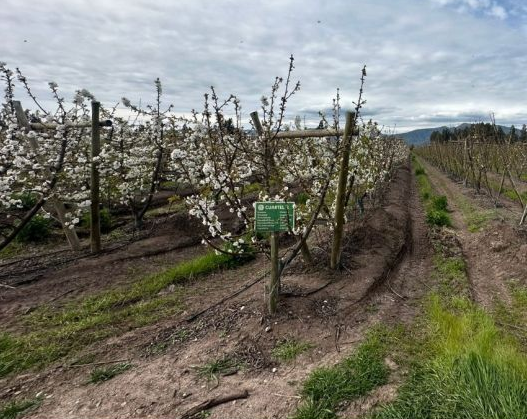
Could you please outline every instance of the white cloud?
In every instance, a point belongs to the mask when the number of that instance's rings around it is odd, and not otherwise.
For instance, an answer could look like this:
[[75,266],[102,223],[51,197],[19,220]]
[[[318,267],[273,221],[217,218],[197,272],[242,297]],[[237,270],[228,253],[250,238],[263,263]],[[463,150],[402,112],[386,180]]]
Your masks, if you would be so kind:
[[[303,88],[290,102],[289,116],[305,113],[316,121],[316,110],[330,107],[336,88],[340,87],[344,105],[350,107],[356,98],[362,64],[369,66],[364,95],[368,102],[363,111],[388,126],[408,127],[431,124],[440,116],[456,118],[492,110],[498,115],[522,115],[508,110],[522,107],[527,93],[527,59],[524,52],[525,34],[499,18],[499,10],[492,18],[484,13],[501,6],[506,14],[511,4],[477,0],[436,0],[425,2],[418,0],[335,0],[328,2],[317,0],[247,1],[163,0],[116,0],[109,2],[102,0],[2,0],[0,11],[0,60],[25,71],[39,97],[49,100],[46,81],[55,80],[69,100],[76,88],[86,88],[109,106],[125,95],[135,102],[150,103],[154,97],[153,79],[162,79],[166,104],[173,103],[178,113],[202,106],[203,95],[212,84],[223,97],[233,92],[240,97],[245,114],[259,107],[259,96],[267,93],[275,75],[285,75],[290,53],[295,54],[294,80],[300,79]],[[474,13],[457,14],[452,9],[462,4]]]
[[498,5],[494,4],[490,9],[489,12],[488,10],[489,15],[496,17],[502,20],[506,19],[508,15],[505,9],[502,7]]

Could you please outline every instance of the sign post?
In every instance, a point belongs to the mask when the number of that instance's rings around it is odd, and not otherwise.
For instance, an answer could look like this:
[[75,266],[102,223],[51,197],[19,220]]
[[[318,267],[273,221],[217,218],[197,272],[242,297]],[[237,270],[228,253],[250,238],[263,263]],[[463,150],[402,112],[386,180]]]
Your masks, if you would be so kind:
[[280,286],[280,276],[281,270],[278,247],[279,232],[292,230],[295,226],[295,204],[291,202],[270,202],[257,202],[254,204],[255,212],[255,231],[262,233],[270,233],[271,263],[271,275],[270,280],[265,289],[265,298],[269,314],[274,314],[276,311]]

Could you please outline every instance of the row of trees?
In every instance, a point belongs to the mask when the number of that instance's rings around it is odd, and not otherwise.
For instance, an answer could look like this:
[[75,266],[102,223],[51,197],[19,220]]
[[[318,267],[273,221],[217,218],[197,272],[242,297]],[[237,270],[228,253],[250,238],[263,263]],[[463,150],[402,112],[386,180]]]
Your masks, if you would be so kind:
[[503,132],[494,122],[487,124],[477,124],[458,132],[458,136],[455,140],[443,141],[433,141],[428,145],[416,148],[416,152],[425,158],[433,164],[453,177],[462,181],[466,185],[474,187],[477,192],[484,192],[490,196],[497,206],[503,194],[518,202],[524,210],[520,223],[523,223],[527,214],[527,202],[520,186],[527,177],[527,150],[526,143],[515,141],[513,129],[502,140]]
[[489,123],[479,122],[481,123],[468,124],[464,124],[459,127],[451,129],[445,128],[439,131],[434,131],[431,135],[430,142],[435,143],[443,143],[453,141],[463,141],[465,138],[470,137],[502,144],[506,142],[510,142],[514,143],[518,142],[527,143],[527,125],[523,124],[521,129],[517,130],[513,124],[507,132],[505,131],[502,126],[497,126],[493,123]]
[[[101,175],[102,202],[127,207],[133,213],[136,226],[140,227],[164,172],[170,173],[176,183],[186,185],[196,192],[185,199],[190,214],[200,219],[207,229],[203,241],[218,251],[236,256],[257,252],[270,253],[268,238],[254,231],[254,201],[297,201],[295,226],[288,233],[295,237],[295,244],[280,257],[278,275],[300,252],[309,263],[309,237],[323,219],[331,230],[339,230],[339,218],[347,214],[338,214],[338,193],[345,199],[343,208],[352,208],[356,202],[388,180],[397,164],[408,155],[404,142],[383,136],[376,122],[359,123],[365,71],[362,75],[360,93],[353,114],[348,114],[347,137],[339,127],[341,110],[338,96],[333,102],[332,122],[328,123],[323,114],[327,135],[285,139],[280,134],[289,127],[285,119],[287,103],[300,88],[300,83],[292,83],[293,57],[286,78],[276,78],[267,97],[262,97],[259,111],[251,131],[243,127],[240,100],[233,95],[221,100],[213,88],[205,97],[203,110],[184,120],[172,113],[172,106],[163,107],[161,82],[156,79],[156,101],[143,110],[124,97],[122,101],[133,116],[126,118],[116,117],[116,108],[102,109],[102,116],[113,121],[113,127],[103,129],[101,153],[95,160]],[[96,98],[84,89],[76,92],[73,102],[68,108],[55,83],[49,83],[58,108],[52,112],[44,108],[33,94],[25,77],[1,64],[0,69],[6,88],[1,114],[0,155],[0,250],[6,246],[20,227],[38,213],[45,217],[57,217],[51,202],[64,202],[63,227],[73,230],[90,205],[90,166],[94,161],[90,153],[90,130],[85,126],[91,117],[88,102]],[[20,125],[14,101],[14,87],[22,87],[34,102],[36,111],[25,111],[32,129]],[[219,219],[226,210],[239,222],[225,225]],[[343,164],[349,168],[343,180],[341,171]]]

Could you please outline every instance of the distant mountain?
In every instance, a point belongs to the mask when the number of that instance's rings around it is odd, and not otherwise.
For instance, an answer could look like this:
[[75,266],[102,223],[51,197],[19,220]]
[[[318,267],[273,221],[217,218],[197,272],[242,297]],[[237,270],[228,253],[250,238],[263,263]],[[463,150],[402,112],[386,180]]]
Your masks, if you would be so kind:
[[[402,138],[410,145],[415,145],[417,146],[429,142],[431,134],[435,131],[441,131],[444,129],[452,130],[457,129],[461,129],[473,124],[463,123],[455,127],[450,127],[444,126],[433,128],[427,128],[414,130],[404,133],[398,134],[397,137]],[[506,135],[510,131],[510,127],[500,126]]]
[[419,129],[400,134],[396,136],[402,138],[409,144],[412,145],[421,145],[429,141],[431,134],[435,131],[440,131],[444,129],[450,129],[443,125],[442,127],[430,128]]

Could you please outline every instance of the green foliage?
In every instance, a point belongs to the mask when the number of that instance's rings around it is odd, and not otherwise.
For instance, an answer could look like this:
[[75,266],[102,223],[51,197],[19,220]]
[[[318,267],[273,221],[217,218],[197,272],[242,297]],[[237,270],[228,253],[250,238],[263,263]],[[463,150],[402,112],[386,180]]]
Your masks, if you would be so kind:
[[190,280],[221,269],[235,268],[246,262],[251,258],[239,258],[224,254],[217,254],[210,252],[155,274],[149,275],[128,287],[111,290],[70,303],[60,310],[50,306],[43,306],[27,316],[28,329],[24,335],[16,336],[6,333],[0,334],[0,377],[36,366],[42,366],[83,348],[87,345],[118,333],[153,323],[159,319],[180,312],[183,307],[183,289],[177,288],[171,293],[161,295],[158,293],[172,284],[182,284]]
[[302,392],[303,401],[292,418],[297,419],[332,419],[337,417],[336,412],[343,402],[350,401],[366,394],[375,388],[386,383],[388,378],[389,372],[384,360],[386,349],[385,338],[379,333],[371,333],[352,355],[333,367],[320,368],[312,372],[304,384]]
[[485,228],[489,221],[496,219],[498,215],[495,210],[479,210],[470,203],[467,199],[462,196],[456,196],[455,202],[460,209],[463,215],[464,220],[467,225],[467,227],[470,232],[476,232],[480,231]]
[[244,186],[244,192],[250,194],[248,193],[252,193],[259,192],[261,189],[262,191],[262,186],[259,182],[255,182]]
[[51,230],[51,223],[50,219],[49,219],[37,214],[26,224],[18,234],[16,238],[17,241],[22,243],[35,242],[40,242],[44,241],[49,238]]
[[240,364],[237,360],[227,356],[226,356],[219,359],[213,360],[201,366],[195,368],[197,375],[201,378],[205,378],[208,380],[217,380],[219,376],[233,372],[238,370]]
[[313,346],[312,344],[305,342],[299,341],[295,339],[286,339],[279,343],[272,351],[272,356],[278,360],[286,362],[291,361],[295,359],[301,354],[312,348]]
[[431,204],[432,208],[438,211],[447,211],[448,207],[447,197],[443,195],[439,196],[433,196]]
[[36,399],[29,400],[13,401],[0,407],[0,419],[16,419],[22,416],[30,411],[36,408],[41,404],[42,400],[41,398],[34,398]]
[[446,196],[439,196],[434,193],[426,172],[417,159],[412,159],[415,170],[416,178],[420,195],[425,204],[426,214],[426,220],[429,225],[442,227],[443,226],[451,226],[451,220],[447,210],[448,204]]
[[309,199],[309,195],[308,194],[304,192],[301,192],[297,194],[296,199],[295,199],[297,204],[304,205],[305,205],[308,199]]
[[13,198],[15,199],[19,199],[21,201],[22,209],[22,210],[27,211],[34,207],[38,200],[38,197],[34,194],[30,192],[26,192],[18,194],[14,194]]
[[464,304],[458,304],[455,310],[446,308],[437,297],[432,299],[427,312],[427,335],[424,343],[429,351],[426,358],[415,365],[411,370],[408,381],[402,386],[395,401],[384,406],[371,416],[374,418],[519,418],[527,417],[527,362],[510,339],[499,332],[489,315],[466,300]]
[[[104,208],[100,210],[100,225],[101,233],[106,234],[110,232],[112,228],[112,217],[109,208]],[[81,222],[81,225],[86,228],[90,228],[91,218],[91,214],[88,212],[83,215]]]
[[435,208],[428,208],[426,212],[426,220],[429,225],[436,226],[451,226],[451,220],[449,214],[444,211],[433,209]]
[[20,253],[23,249],[23,244],[16,241],[12,241],[11,243],[1,250],[0,251],[0,259],[3,258],[9,258],[14,257],[20,254]]
[[120,363],[105,367],[96,368],[90,373],[90,377],[89,382],[94,384],[103,382],[107,381],[124,372],[131,368],[132,366],[130,363],[126,362],[124,363]]

